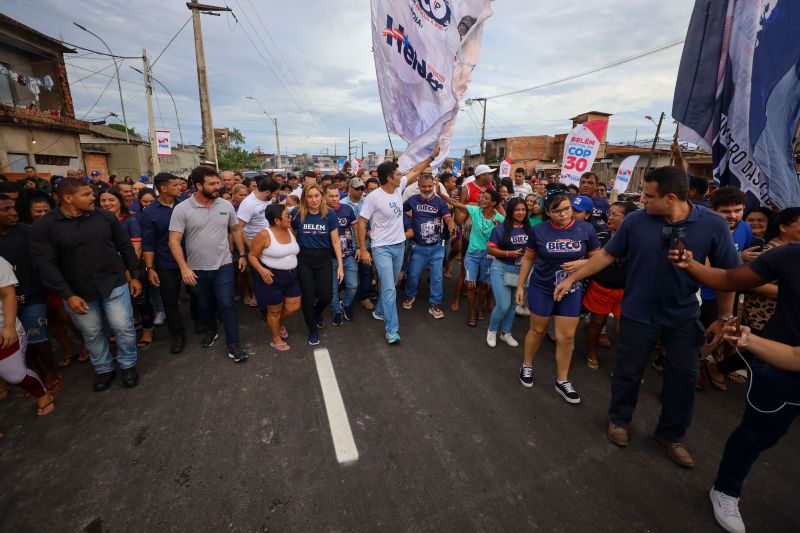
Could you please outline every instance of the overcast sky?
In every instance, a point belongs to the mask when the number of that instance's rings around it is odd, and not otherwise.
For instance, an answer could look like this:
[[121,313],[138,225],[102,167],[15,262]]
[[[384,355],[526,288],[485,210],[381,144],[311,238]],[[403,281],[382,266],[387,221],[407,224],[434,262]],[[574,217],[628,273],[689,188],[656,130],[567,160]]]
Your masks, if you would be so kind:
[[[272,116],[278,116],[282,153],[345,153],[349,129],[366,151],[382,151],[388,144],[377,90],[371,46],[369,1],[361,0],[283,2],[262,0],[227,0],[239,21],[229,16],[201,16],[215,127],[239,127],[249,146],[275,151],[274,129],[252,97],[256,97]],[[592,2],[556,2],[540,0],[498,0],[485,26],[481,58],[467,96],[488,96],[532,86],[588,70],[685,37],[693,2],[686,0],[596,0]],[[567,132],[571,117],[590,109],[612,113],[608,137],[612,142],[652,137],[656,128],[642,117],[670,111],[681,46],[581,78],[514,96],[488,101],[487,138]],[[3,0],[2,12],[44,33],[87,48],[103,50],[100,41],[72,25],[73,20],[101,36],[117,55],[140,56],[143,46],[153,60],[191,15],[183,0]],[[200,119],[192,26],[190,22],[156,63],[152,74],[169,88],[176,101],[186,143],[201,143]],[[112,61],[96,56],[68,57],[68,72],[77,116],[95,120],[113,112],[121,114]],[[148,128],[142,76],[129,67],[141,68],[140,60],[124,60],[120,72],[129,125],[144,135]],[[462,107],[450,155],[461,155],[465,149],[479,150],[481,106]],[[179,140],[174,109],[166,93],[157,85],[156,128],[173,130],[173,143]],[[671,120],[665,128],[665,136],[672,136]],[[405,145],[397,138],[395,148]]]

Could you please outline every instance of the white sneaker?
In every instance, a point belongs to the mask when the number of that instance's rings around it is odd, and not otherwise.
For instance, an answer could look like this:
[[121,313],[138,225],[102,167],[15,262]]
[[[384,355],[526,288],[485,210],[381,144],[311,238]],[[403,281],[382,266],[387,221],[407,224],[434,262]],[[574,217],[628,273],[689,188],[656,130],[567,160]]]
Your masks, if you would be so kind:
[[499,339],[504,342],[511,347],[517,347],[520,345],[519,344],[510,333],[506,333],[499,336]]
[[166,319],[164,311],[159,311],[155,313],[154,320],[154,325],[156,326],[160,326],[164,324]]
[[495,331],[488,330],[487,333],[486,341],[489,346],[493,348],[496,347],[497,341],[497,332]]
[[530,316],[530,311],[524,306],[516,305],[515,312],[516,315],[521,316]]
[[720,526],[727,531],[731,533],[745,533],[746,529],[739,511],[739,499],[719,491],[712,487],[709,493],[713,508],[715,518]]

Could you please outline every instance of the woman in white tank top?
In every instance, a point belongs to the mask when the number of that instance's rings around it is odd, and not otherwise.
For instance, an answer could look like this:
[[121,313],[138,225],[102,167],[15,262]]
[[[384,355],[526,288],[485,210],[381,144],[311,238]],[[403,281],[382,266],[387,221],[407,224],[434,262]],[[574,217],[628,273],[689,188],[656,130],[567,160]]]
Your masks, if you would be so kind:
[[291,230],[291,218],[284,204],[272,204],[267,207],[265,214],[269,226],[257,234],[252,240],[248,256],[248,260],[253,270],[253,282],[256,299],[261,310],[266,309],[266,320],[270,330],[272,339],[270,345],[278,351],[286,351],[290,346],[284,341],[289,336],[284,324],[288,318],[299,309],[301,304],[300,287],[296,269],[299,246]]

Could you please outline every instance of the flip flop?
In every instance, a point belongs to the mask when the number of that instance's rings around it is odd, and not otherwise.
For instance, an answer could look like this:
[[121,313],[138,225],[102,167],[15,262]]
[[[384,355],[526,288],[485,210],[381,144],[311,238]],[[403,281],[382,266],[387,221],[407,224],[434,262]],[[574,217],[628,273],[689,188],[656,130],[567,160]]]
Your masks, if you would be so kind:
[[477,321],[475,317],[476,316],[470,316],[468,319],[467,323],[468,327],[475,328],[477,325]]
[[68,366],[72,363],[73,360],[77,358],[79,354],[77,353],[71,356],[65,356],[60,359],[57,363],[58,368],[64,368]]
[[88,361],[91,359],[91,355],[88,350],[84,347],[81,348],[78,358],[78,363],[83,363]]
[[270,342],[270,346],[275,349],[279,351],[287,351],[291,348],[290,347],[287,343],[283,342],[279,343]]
[[64,381],[62,375],[58,375],[48,383],[44,383],[46,388],[50,393],[55,393],[59,392],[63,389],[64,385]]
[[[37,406],[37,415],[40,416],[45,416],[48,414],[52,413],[54,409],[54,399],[50,398],[52,399],[46,404],[42,406]],[[52,406],[52,409],[47,410],[47,409]]]
[[597,359],[593,359],[587,356],[587,357],[586,361],[589,368],[594,370],[599,369],[599,363]]
[[726,391],[727,389],[724,378],[721,380],[716,380],[712,378],[711,374],[708,369],[710,361],[704,359],[703,365],[703,369],[712,387],[718,390],[722,391]]

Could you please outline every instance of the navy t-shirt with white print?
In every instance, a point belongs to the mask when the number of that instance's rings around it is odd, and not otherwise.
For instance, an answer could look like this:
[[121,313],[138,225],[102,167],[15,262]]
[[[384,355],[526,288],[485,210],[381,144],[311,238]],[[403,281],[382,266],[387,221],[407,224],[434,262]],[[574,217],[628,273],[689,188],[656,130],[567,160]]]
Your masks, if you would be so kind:
[[[589,252],[599,249],[600,245],[596,232],[593,226],[587,222],[575,220],[565,228],[558,228],[550,222],[539,224],[530,229],[527,249],[536,252],[536,258],[533,269],[532,284],[538,289],[548,292],[553,292],[556,285],[570,275],[562,267],[563,263],[586,258]],[[576,284],[572,290],[576,290],[580,285]]]
[[352,208],[348,205],[344,204],[340,204],[339,208],[334,211],[338,221],[339,239],[343,257],[350,257],[355,255],[355,230],[354,226],[357,222],[357,218]]
[[305,219],[301,222],[299,208],[293,212],[292,227],[295,232],[297,242],[301,248],[313,248],[320,249],[331,248],[331,244],[330,233],[339,228],[339,221],[334,211],[329,209],[327,213],[327,217],[323,217],[320,213],[315,214],[307,213]]
[[[509,244],[501,248],[502,250],[513,251],[524,249],[527,244],[529,236],[528,233],[530,231],[523,226],[514,226],[511,230]],[[498,225],[492,231],[489,240],[489,248],[500,248],[506,230],[504,225]],[[521,265],[522,257],[517,258],[510,258],[496,257],[493,259],[498,260],[510,265]]]
[[437,244],[442,240],[442,236],[444,219],[452,215],[445,201],[438,196],[434,196],[430,199],[423,199],[421,195],[413,195],[403,205],[403,212],[411,212],[411,216],[414,232],[414,242],[421,245],[432,245]]

